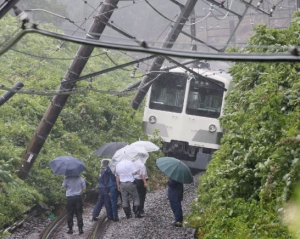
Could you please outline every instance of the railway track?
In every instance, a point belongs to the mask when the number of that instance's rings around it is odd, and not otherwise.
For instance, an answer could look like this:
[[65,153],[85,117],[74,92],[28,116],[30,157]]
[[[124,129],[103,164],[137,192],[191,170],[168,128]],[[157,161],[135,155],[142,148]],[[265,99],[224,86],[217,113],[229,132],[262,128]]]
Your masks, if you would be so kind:
[[110,222],[107,218],[105,213],[105,209],[102,209],[100,216],[98,221],[91,221],[92,215],[91,213],[94,207],[90,206],[85,206],[82,216],[83,216],[84,225],[83,229],[84,233],[80,235],[79,234],[77,226],[77,220],[75,215],[74,218],[73,234],[67,234],[67,213],[65,212],[51,222],[41,233],[39,238],[42,239],[72,239],[80,238],[89,239],[95,239],[100,237],[103,233],[103,229],[108,226]]

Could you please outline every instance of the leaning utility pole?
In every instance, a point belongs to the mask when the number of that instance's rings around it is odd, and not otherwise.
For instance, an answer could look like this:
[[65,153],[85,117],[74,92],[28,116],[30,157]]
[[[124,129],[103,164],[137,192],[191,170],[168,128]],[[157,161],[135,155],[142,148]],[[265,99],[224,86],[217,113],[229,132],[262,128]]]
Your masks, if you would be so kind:
[[[63,94],[61,95],[57,95],[53,97],[51,103],[48,108],[25,152],[23,155],[23,160],[20,165],[17,174],[20,178],[24,180],[27,176],[30,170],[46,140],[59,115],[65,104],[69,96],[68,94]],[[72,90],[75,85],[74,80],[78,79],[87,62],[93,51],[94,47],[92,46],[81,45],[78,50],[75,58],[67,71],[58,91],[59,92],[68,92]],[[101,6],[99,12],[91,26],[87,35],[86,36],[87,39],[99,39],[105,28],[106,24],[109,20],[114,10],[117,6],[119,0],[106,0]],[[68,81],[72,81],[69,84]]]
[[[184,6],[184,7],[181,8],[181,12],[177,19],[172,28],[169,32],[164,42],[161,47],[162,48],[172,48],[179,35],[195,6],[197,2],[197,0],[187,0]],[[138,108],[147,93],[148,89],[150,88],[151,84],[147,84],[155,77],[148,75],[143,78],[139,88],[131,102],[131,106],[135,109],[139,109]],[[149,69],[149,72],[155,71],[159,71],[163,63],[165,58],[160,56],[157,56],[153,61]]]
[[1,106],[11,98],[16,92],[17,91],[19,90],[24,86],[22,82],[17,82],[12,88],[13,91],[8,91],[0,97],[0,106]]
[[14,8],[12,7],[16,5],[15,4],[20,0],[4,0],[6,1],[2,1],[2,3],[0,5],[0,19],[12,8]]

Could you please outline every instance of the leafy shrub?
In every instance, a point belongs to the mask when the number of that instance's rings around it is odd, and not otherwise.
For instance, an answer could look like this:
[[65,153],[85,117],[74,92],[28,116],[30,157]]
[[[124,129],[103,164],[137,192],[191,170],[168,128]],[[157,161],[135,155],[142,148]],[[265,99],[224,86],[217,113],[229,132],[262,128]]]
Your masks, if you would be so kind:
[[[222,140],[221,149],[217,151],[207,169],[206,175],[201,178],[198,193],[198,197],[193,204],[191,212],[187,219],[190,225],[196,228],[198,238],[292,238],[279,212],[283,206],[292,198],[295,187],[300,180],[299,153],[300,130],[299,105],[300,98],[299,89],[299,63],[253,63],[245,62],[235,64],[230,70],[234,84],[232,91],[227,95],[227,104],[220,121],[226,132]],[[295,12],[293,23],[288,29],[268,29],[263,24],[255,27],[256,33],[250,40],[249,46],[240,52],[278,52],[280,48],[256,49],[250,46],[261,45],[276,46],[299,45],[298,36],[300,32],[299,20],[300,12]],[[233,48],[229,50],[233,52],[238,50]]]

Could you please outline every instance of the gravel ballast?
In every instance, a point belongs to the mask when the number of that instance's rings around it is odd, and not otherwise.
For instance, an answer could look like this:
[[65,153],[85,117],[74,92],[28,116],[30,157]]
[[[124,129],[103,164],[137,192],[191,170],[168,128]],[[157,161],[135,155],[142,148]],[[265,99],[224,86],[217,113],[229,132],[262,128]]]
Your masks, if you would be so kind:
[[[120,209],[119,213],[120,221],[116,223],[111,223],[107,229],[105,235],[102,236],[102,239],[122,238],[123,239],[162,239],[166,238],[179,239],[194,239],[195,229],[189,228],[184,224],[182,228],[178,228],[171,225],[174,221],[174,217],[167,197],[167,187],[166,189],[158,190],[147,194],[145,204],[145,209],[146,215],[142,218],[136,218],[126,219],[125,214]],[[198,184],[199,175],[194,177],[194,183],[188,185],[184,185],[184,198],[182,202],[183,213],[185,214],[189,213],[191,203],[196,197],[196,192]]]
[[[124,213],[120,207],[119,212],[119,222],[113,222],[109,223],[104,232],[99,239],[163,239],[167,238],[178,239],[194,239],[195,229],[190,228],[185,224],[181,227],[175,227],[171,225],[174,221],[174,217],[167,197],[167,188],[160,190],[156,190],[147,194],[145,204],[145,215],[142,219],[133,217],[127,220]],[[5,237],[6,239],[27,238],[31,237],[36,234],[37,238],[42,229],[49,223],[49,219],[45,220],[41,220],[40,218],[34,218],[33,220],[25,223],[22,227],[17,229],[11,236]],[[190,205],[195,198],[198,185],[199,175],[194,176],[194,183],[190,184],[184,185],[184,198],[182,202],[182,207],[184,215],[189,213]],[[101,211],[105,211],[104,207]],[[84,238],[84,234],[80,237]]]

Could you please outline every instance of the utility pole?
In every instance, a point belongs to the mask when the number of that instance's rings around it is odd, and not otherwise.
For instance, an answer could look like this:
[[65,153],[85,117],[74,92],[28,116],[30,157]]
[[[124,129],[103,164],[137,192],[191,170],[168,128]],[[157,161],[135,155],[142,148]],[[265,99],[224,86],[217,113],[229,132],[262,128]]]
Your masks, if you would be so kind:
[[[20,178],[24,180],[27,176],[47,138],[58,117],[64,106],[69,96],[68,94],[54,96],[38,127],[25,152],[23,155],[23,160],[19,166],[17,174]],[[87,62],[93,51],[94,47],[92,46],[81,45],[78,50],[75,58],[71,64],[65,75],[59,88],[58,92],[68,92],[72,90],[75,85],[74,80],[78,79]],[[86,36],[87,39],[99,39],[105,28],[106,24],[109,20],[114,10],[117,6],[119,0],[106,0],[101,6],[99,12],[91,26],[87,35]],[[69,84],[68,81],[72,81]]]
[[15,4],[20,0],[4,0],[6,1],[2,1],[2,3],[0,5],[0,20],[14,5],[15,7]]
[[[181,12],[177,19],[172,28],[169,32],[164,42],[161,47],[162,48],[172,48],[180,33],[189,17],[197,2],[197,0],[187,0],[183,8],[181,8]],[[139,106],[143,100],[151,84],[147,84],[153,79],[153,76],[148,75],[143,78],[143,79],[140,85],[139,89],[136,93],[131,102],[131,106],[135,109],[138,109]],[[165,59],[164,57],[158,56],[153,61],[149,69],[149,72],[155,71],[159,71]]]
[[19,90],[24,86],[22,82],[17,82],[12,88],[12,90],[15,90],[13,91],[8,91],[1,96],[0,99],[0,106],[4,104],[6,102],[17,92],[14,92]]

